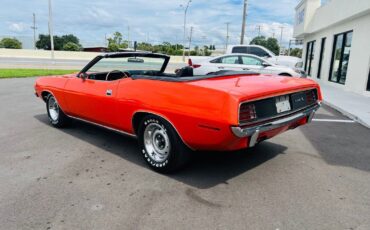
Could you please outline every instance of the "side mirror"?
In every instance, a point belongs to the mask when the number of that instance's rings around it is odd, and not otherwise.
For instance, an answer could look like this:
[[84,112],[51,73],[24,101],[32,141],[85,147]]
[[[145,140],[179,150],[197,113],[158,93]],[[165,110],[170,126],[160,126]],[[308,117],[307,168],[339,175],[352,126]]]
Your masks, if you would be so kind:
[[262,65],[263,67],[267,67],[271,66],[269,63],[265,62],[263,62]]
[[80,77],[83,81],[87,79],[88,75],[85,73],[80,73],[79,75],[79,79]]

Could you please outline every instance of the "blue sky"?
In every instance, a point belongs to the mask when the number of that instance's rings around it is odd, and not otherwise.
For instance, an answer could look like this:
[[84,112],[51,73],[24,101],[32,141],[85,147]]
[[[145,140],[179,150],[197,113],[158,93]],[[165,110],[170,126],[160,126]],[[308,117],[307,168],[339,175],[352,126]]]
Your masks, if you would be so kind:
[[[52,0],[53,8],[54,34],[59,35],[72,33],[78,36],[84,46],[93,46],[104,45],[105,35],[109,36],[116,31],[120,31],[126,38],[130,26],[130,34],[131,40],[146,41],[157,43],[165,41],[182,43],[183,34],[183,10],[179,5],[186,4],[187,0],[111,0],[107,1],[99,0],[78,1],[74,0]],[[230,22],[230,43],[237,43],[240,39],[241,23],[243,0],[193,0],[188,11],[188,31],[190,26],[194,26],[193,39],[195,43],[215,44],[220,47],[225,43],[226,29],[226,23]],[[280,27],[284,26],[284,43],[292,37],[292,27],[294,19],[294,8],[299,0],[249,0],[249,4],[247,24],[247,40],[257,35],[257,26],[261,26],[261,31],[263,35],[280,37]],[[48,0],[1,0],[0,17],[0,37],[13,36],[31,40],[33,32],[30,28],[32,21],[32,13],[36,13],[38,33],[48,33]]]

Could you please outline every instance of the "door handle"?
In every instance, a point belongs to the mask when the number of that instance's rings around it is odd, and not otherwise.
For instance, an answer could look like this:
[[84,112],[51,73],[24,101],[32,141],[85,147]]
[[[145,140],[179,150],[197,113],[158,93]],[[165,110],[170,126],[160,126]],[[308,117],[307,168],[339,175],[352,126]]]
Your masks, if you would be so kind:
[[111,96],[112,95],[112,91],[113,90],[110,89],[106,90],[106,94],[107,96]]
[[251,70],[248,68],[243,68],[243,70]]
[[221,66],[219,67],[217,68],[219,69],[223,69],[225,68]]

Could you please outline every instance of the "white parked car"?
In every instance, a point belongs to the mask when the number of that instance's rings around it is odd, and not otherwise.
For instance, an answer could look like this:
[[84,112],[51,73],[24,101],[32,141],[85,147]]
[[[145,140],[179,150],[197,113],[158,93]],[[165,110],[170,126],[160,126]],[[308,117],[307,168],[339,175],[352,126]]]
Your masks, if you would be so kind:
[[195,60],[189,59],[189,65],[193,67],[194,75],[203,75],[215,73],[219,71],[225,70],[238,71],[251,71],[263,74],[269,74],[287,76],[306,77],[306,74],[301,70],[297,68],[291,68],[274,64],[255,55],[243,54],[228,54],[223,56],[214,57],[204,60]]
[[258,56],[274,64],[279,65],[285,66],[293,68],[298,68],[302,69],[303,65],[303,62],[301,58],[290,56],[276,56],[273,52],[266,48],[262,46],[256,45],[232,45],[234,46],[229,46],[226,52],[227,54],[238,53],[250,54]]

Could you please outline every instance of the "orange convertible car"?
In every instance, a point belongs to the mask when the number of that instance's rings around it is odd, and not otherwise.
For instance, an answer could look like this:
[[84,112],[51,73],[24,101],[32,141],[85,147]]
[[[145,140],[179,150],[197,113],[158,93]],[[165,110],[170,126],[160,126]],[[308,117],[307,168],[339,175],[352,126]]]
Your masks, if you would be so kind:
[[185,67],[172,74],[164,72],[169,61],[169,56],[158,54],[132,52],[134,53],[122,53],[104,54],[95,58],[77,74],[55,77],[42,77],[37,79],[35,85],[36,95],[46,102],[47,113],[52,125],[58,128],[66,125],[70,118],[81,120],[108,128],[137,138],[145,161],[156,171],[167,172],[177,169],[186,163],[192,150],[215,150],[219,151],[234,150],[252,147],[258,143],[285,131],[310,122],[322,99],[319,85],[311,80],[300,78],[264,75],[248,72],[219,71],[206,76],[193,76],[192,67]]

